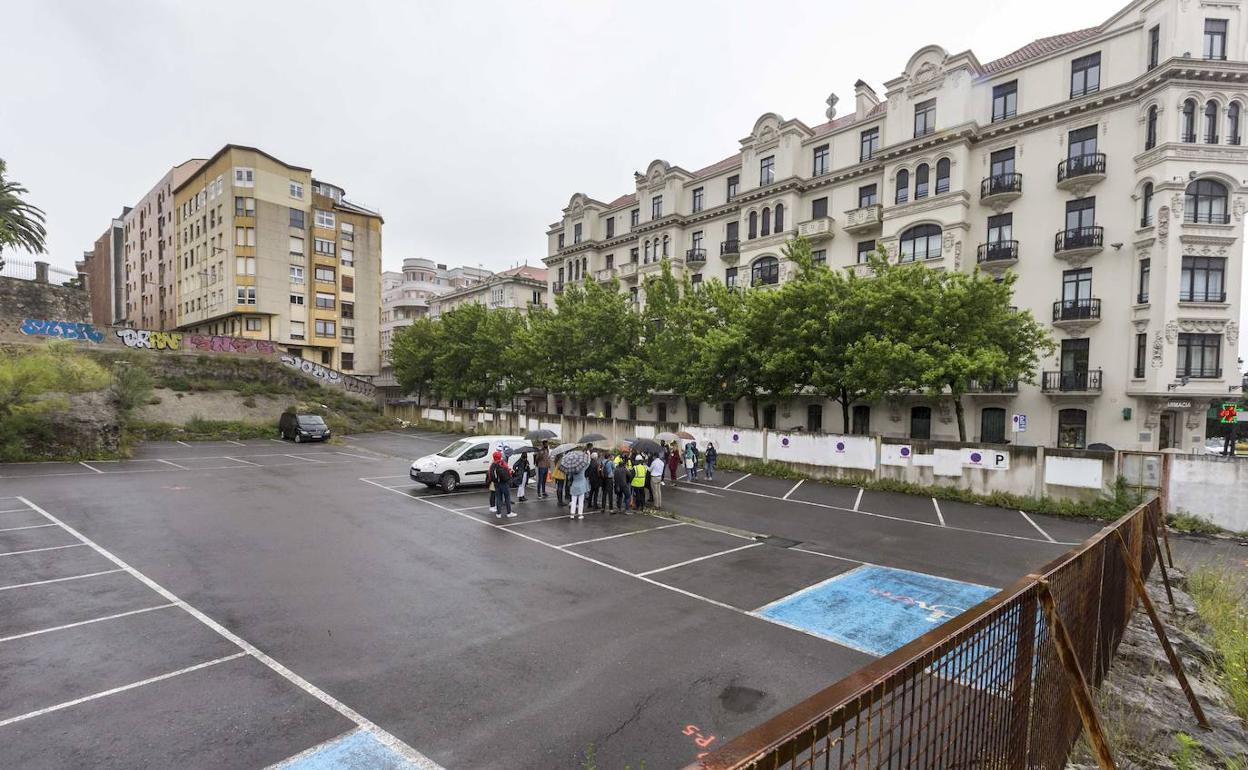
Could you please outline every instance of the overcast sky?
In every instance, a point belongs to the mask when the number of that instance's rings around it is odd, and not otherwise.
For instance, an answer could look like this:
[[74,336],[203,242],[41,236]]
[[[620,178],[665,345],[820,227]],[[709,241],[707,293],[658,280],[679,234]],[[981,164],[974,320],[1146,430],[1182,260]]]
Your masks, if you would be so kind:
[[605,201],[635,189],[632,174],[658,157],[692,170],[731,155],[763,111],[821,123],[828,93],[839,94],[841,115],[853,110],[853,83],[861,77],[880,92],[918,48],[933,42],[954,53],[971,48],[984,63],[1036,38],[1099,24],[1125,5],[1125,0],[879,0],[863,3],[797,0],[743,3],[622,0],[610,2],[531,0],[526,2],[235,0],[160,2],[149,0],[0,0],[0,58],[7,76],[0,99],[0,156],[48,215],[50,262],[69,269],[124,206],[135,203],[169,167],[190,157],[209,157],[226,142],[253,145],[347,189],[349,197],[384,213],[384,266],[394,268],[411,255],[499,270],[545,255],[544,232],[577,190]]

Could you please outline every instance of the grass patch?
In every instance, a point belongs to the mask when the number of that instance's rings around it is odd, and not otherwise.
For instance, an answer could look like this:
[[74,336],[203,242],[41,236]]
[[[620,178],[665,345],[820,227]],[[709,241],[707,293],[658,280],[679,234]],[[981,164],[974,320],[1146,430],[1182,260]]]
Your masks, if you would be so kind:
[[1185,512],[1168,515],[1166,519],[1167,525],[1177,531],[1193,534],[1208,535],[1216,535],[1226,531],[1208,519],[1199,515]]
[[126,427],[127,444],[137,441],[168,441],[238,440],[254,438],[275,438],[277,431],[275,426],[234,421],[206,420],[195,416],[183,426],[159,422],[131,422]]
[[1219,655],[1217,666],[1221,683],[1230,698],[1233,710],[1242,719],[1248,720],[1248,581],[1241,574],[1202,565],[1188,574],[1188,587],[1200,614],[1208,627],[1207,636]]
[[[985,495],[946,485],[922,485],[890,479],[874,480],[865,471],[861,476],[836,479],[819,479],[818,482],[841,486],[861,487],[868,490],[895,492],[1046,514],[1071,517],[1087,517],[1113,521],[1144,501],[1140,495],[1132,492],[1121,477],[1116,482],[1114,496],[1090,501],[1073,501],[1042,497],[1023,496],[1002,492],[995,492]],[[807,479],[811,477],[785,464],[720,454],[717,463],[717,469],[729,470],[793,480]]]

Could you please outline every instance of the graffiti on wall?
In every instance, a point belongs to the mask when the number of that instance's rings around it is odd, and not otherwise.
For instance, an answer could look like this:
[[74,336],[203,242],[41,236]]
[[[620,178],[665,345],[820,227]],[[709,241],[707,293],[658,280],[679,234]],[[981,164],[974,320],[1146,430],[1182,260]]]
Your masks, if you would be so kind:
[[124,345],[132,349],[173,350],[183,349],[183,344],[188,349],[212,352],[243,353],[253,352],[271,354],[277,352],[274,343],[267,340],[254,340],[242,338],[188,334],[150,330],[120,329],[114,332]]
[[375,386],[368,382],[298,356],[286,354],[281,357],[281,362],[285,365],[298,370],[307,375],[323,381],[327,384],[342,387],[346,392],[359,394],[370,397],[375,396]]
[[104,339],[104,335],[95,329],[93,325],[84,323],[35,319],[26,319],[21,323],[20,332],[25,335],[54,337],[69,340],[86,341],[94,343],[101,343]]

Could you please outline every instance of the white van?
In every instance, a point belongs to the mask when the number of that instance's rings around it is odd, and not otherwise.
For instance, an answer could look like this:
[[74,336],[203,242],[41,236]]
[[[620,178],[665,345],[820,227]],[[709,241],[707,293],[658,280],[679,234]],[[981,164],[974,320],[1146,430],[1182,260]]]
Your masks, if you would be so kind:
[[522,436],[469,436],[454,442],[439,452],[419,458],[411,464],[409,475],[412,480],[422,483],[431,488],[439,487],[445,492],[451,492],[462,485],[482,485],[487,483],[486,476],[494,450],[501,450],[506,454],[510,447],[516,447],[529,444]]

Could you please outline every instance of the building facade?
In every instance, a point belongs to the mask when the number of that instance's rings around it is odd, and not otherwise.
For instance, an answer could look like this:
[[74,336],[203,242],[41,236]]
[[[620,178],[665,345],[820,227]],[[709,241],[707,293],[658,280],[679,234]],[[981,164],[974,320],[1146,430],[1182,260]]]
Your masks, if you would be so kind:
[[533,306],[545,306],[547,291],[547,272],[545,268],[531,267],[526,265],[500,272],[472,286],[458,289],[438,296],[432,301],[431,316],[436,318],[457,307],[472,303],[484,305],[490,308],[512,308],[527,311]]
[[171,169],[123,218],[124,252],[122,312],[120,320],[136,328],[166,330],[174,328],[177,321],[175,304],[176,272],[173,256],[177,249],[173,191],[203,165],[204,159],[191,159]]
[[[1051,326],[1058,353],[1042,363],[1036,386],[1007,384],[965,397],[968,439],[1078,447],[1102,442],[1118,448],[1199,450],[1204,441],[1207,409],[1240,388],[1237,354],[1248,153],[1243,144],[1243,112],[1248,106],[1248,28],[1237,2],[1193,3],[1182,0],[1137,0],[1098,26],[1044,38],[991,62],[931,45],[914,53],[901,76],[885,83],[884,99],[859,79],[851,112],[837,116],[837,96],[828,97],[827,121],[813,126],[769,112],[760,117],[731,157],[693,172],[657,159],[635,177],[636,191],[604,203],[577,193],[547,232],[552,295],[565,281],[618,279],[638,304],[645,303],[641,277],[658,270],[663,257],[695,283],[714,279],[741,287],[783,282],[793,271],[779,250],[796,233],[811,239],[816,256],[833,269],[864,270],[867,254],[883,245],[890,258],[945,270],[1015,272],[1017,305]],[[886,404],[855,404],[851,424],[842,426],[839,406],[810,399],[767,405],[763,419],[776,427],[956,439],[952,407],[902,396]],[[662,413],[712,424],[749,424],[749,411],[739,404],[684,405],[671,398]],[[1026,433],[1011,432],[1015,414],[1027,417]],[[657,404],[641,408],[643,418],[660,411]]]
[[186,331],[273,340],[284,350],[332,368],[360,375],[376,375],[380,368],[379,328],[381,315],[381,215],[347,200],[343,189],[314,178],[310,169],[291,165],[255,148],[228,144],[174,188],[175,232],[175,327]]
[[130,212],[130,208],[123,208],[121,215],[111,220],[108,227],[94,243],[91,249],[83,252],[83,260],[76,262],[77,273],[86,276],[86,287],[89,291],[92,322],[98,325],[110,325],[124,323],[125,295],[125,238],[124,221]]

